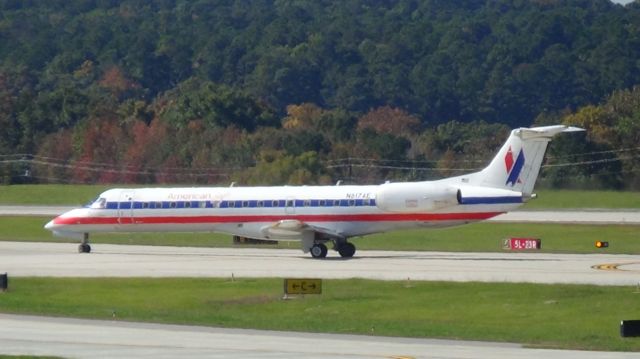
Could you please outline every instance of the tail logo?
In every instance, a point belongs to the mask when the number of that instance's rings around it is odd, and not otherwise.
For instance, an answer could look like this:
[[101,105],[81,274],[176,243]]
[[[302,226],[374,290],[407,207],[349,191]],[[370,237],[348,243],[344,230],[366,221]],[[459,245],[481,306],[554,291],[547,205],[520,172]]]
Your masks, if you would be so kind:
[[505,157],[506,173],[507,171],[508,177],[506,183],[508,185],[514,186],[516,183],[520,183],[519,177],[525,162],[524,152],[521,148],[515,160],[513,154],[511,147],[510,146]]

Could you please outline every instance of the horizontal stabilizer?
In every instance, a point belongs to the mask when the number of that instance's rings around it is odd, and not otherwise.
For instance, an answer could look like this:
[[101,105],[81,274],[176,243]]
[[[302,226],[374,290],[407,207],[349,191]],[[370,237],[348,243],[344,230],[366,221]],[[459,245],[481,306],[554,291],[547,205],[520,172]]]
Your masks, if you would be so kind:
[[523,140],[538,138],[551,138],[556,135],[560,133],[585,131],[584,129],[577,127],[561,125],[552,125],[554,126],[549,126],[526,128],[522,128],[514,130]]

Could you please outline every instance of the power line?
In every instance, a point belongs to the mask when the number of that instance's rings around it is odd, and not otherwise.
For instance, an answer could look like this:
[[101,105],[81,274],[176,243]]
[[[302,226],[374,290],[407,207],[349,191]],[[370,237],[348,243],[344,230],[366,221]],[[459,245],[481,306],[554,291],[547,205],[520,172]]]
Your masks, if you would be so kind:
[[606,163],[622,161],[630,160],[640,158],[640,155],[636,156],[619,157],[603,159],[575,162],[571,162],[556,164],[547,164],[540,166],[544,168],[553,167],[558,167],[579,166],[602,163]]
[[[171,176],[187,178],[230,178],[234,172],[243,170],[248,167],[149,167],[136,165],[65,159],[21,153],[22,154],[0,154],[0,164],[22,164],[46,167],[85,171],[96,173],[109,173],[123,175],[165,176]],[[438,161],[359,158],[357,156],[323,161],[325,169],[360,168],[395,171],[426,172],[474,172],[482,169],[484,167],[464,167],[446,168],[424,165],[442,163]],[[541,168],[549,168],[570,167],[638,160],[639,154],[580,161],[571,161],[559,163],[544,163]],[[639,147],[601,151],[595,151],[547,158],[551,160],[608,154],[630,153],[640,150]],[[458,163],[485,163],[489,161],[479,160],[468,160],[464,161],[454,161]],[[38,179],[52,180],[66,182],[58,178],[42,177]],[[36,176],[29,176],[36,179]]]

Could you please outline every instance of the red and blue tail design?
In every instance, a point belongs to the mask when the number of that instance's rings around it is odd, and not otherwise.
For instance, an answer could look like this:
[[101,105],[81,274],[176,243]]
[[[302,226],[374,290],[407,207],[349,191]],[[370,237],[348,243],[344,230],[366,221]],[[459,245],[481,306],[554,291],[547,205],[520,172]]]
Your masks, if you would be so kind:
[[519,178],[520,174],[525,163],[525,158],[523,149],[521,148],[514,163],[513,154],[510,146],[505,158],[506,170],[508,174],[508,177],[505,185],[510,185],[513,187],[516,183],[520,181]]
[[579,128],[561,125],[540,127],[514,129],[506,142],[488,166],[481,171],[465,176],[459,177],[453,180],[461,180],[466,183],[485,187],[507,189],[521,192],[525,197],[531,194],[539,172],[548,142],[556,135],[563,132],[584,131]]

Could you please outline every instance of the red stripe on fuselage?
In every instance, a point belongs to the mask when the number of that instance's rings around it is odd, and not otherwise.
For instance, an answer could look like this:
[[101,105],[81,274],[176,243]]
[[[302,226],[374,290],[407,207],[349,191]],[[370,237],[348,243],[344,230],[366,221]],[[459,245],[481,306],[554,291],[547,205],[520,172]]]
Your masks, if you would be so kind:
[[196,224],[221,223],[276,222],[282,220],[298,220],[302,222],[368,222],[387,221],[391,222],[428,221],[476,220],[484,220],[503,213],[501,212],[479,212],[475,213],[441,213],[377,214],[303,215],[239,215],[217,216],[172,216],[126,217],[58,217],[54,219],[54,224],[63,225],[104,225],[111,224],[115,225],[122,224]]

